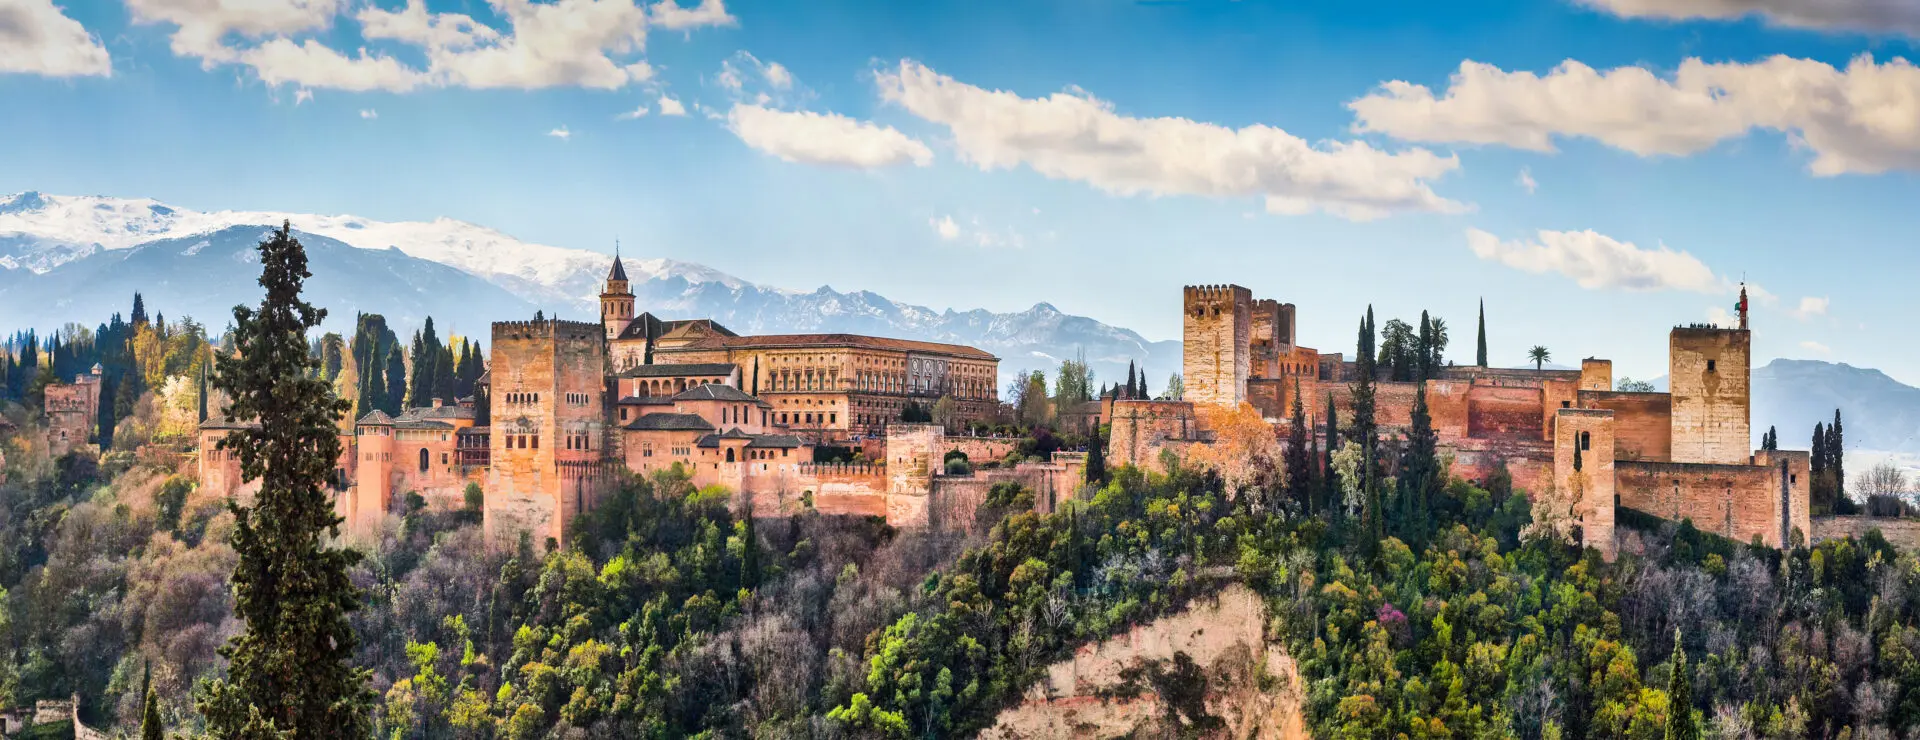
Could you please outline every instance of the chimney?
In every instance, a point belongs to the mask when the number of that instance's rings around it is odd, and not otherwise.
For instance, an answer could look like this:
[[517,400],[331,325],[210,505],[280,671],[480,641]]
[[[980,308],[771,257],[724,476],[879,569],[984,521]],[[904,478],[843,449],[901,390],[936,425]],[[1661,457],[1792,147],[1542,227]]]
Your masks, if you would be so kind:
[[435,397],[431,399],[431,408],[441,408],[443,405],[443,401],[440,397]]

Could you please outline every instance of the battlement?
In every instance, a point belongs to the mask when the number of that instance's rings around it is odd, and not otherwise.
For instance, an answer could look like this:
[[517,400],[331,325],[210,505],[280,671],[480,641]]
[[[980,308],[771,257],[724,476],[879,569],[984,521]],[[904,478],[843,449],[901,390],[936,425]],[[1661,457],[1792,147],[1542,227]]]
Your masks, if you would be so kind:
[[1723,327],[1708,323],[1693,323],[1689,324],[1677,325],[1671,330],[1671,335],[1678,336],[1691,334],[1696,335],[1707,335],[1741,333],[1749,332],[1751,330],[1734,327]]
[[1252,300],[1252,295],[1249,289],[1236,285],[1216,285],[1184,286],[1183,291],[1184,304],[1189,310],[1203,306],[1209,307],[1232,306],[1238,304],[1249,304]]
[[574,340],[601,340],[606,330],[603,324],[552,319],[536,321],[515,321],[493,322],[492,327],[492,336],[495,341],[537,339]]

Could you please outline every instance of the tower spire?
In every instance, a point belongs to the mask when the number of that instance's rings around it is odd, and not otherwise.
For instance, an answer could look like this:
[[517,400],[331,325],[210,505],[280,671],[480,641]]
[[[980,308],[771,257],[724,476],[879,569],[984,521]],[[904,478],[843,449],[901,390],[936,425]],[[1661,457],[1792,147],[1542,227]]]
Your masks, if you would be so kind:
[[1742,281],[1738,302],[1736,306],[1740,329],[1745,330],[1749,329],[1748,312],[1749,305],[1746,284]]

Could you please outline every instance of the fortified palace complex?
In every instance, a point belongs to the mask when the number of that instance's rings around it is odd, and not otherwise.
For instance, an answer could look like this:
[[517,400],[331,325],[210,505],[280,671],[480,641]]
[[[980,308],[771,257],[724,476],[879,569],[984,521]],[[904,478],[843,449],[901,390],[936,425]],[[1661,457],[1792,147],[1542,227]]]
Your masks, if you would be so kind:
[[[1445,367],[1424,383],[1432,424],[1442,450],[1451,455],[1454,476],[1484,481],[1502,464],[1539,505],[1557,506],[1577,523],[1585,543],[1613,557],[1615,509],[1623,506],[1672,520],[1691,519],[1698,527],[1745,543],[1755,538],[1776,548],[1811,536],[1809,452],[1752,450],[1750,423],[1750,332],[1743,288],[1737,329],[1702,325],[1675,327],[1669,334],[1670,393],[1614,392],[1610,360],[1586,359],[1578,371]],[[1294,305],[1254,299],[1246,288],[1230,285],[1186,287],[1184,293],[1184,401],[1116,401],[1110,415],[1110,464],[1154,465],[1161,452],[1212,441],[1201,406],[1233,407],[1246,402],[1284,429],[1298,388],[1310,424],[1322,427],[1328,399],[1349,418],[1356,363],[1297,344]],[[1408,428],[1418,383],[1376,381],[1376,418],[1384,436]],[[1575,470],[1576,444],[1583,464]]]
[[[740,493],[762,514],[782,514],[810,506],[825,513],[882,515],[897,526],[964,527],[992,484],[1010,480],[1032,487],[1043,512],[1081,490],[1086,453],[1055,452],[1050,460],[950,476],[942,467],[947,452],[959,449],[974,460],[1002,460],[1014,440],[947,436],[938,425],[897,423],[904,408],[951,398],[963,423],[996,414],[997,357],[965,346],[841,334],[741,336],[710,320],[669,321],[637,314],[623,265],[616,256],[604,286],[600,323],[551,320],[494,323],[486,377],[487,426],[476,425],[475,397],[410,409],[396,418],[374,410],[343,431],[338,509],[355,535],[373,534],[406,493],[417,493],[435,508],[458,508],[470,483],[484,490],[484,525],[494,541],[566,541],[566,525],[612,490],[622,469],[642,474],[681,465],[699,486],[718,484]],[[1609,360],[1585,359],[1577,371],[1445,366],[1420,383],[1376,381],[1376,420],[1384,436],[1405,431],[1422,382],[1438,442],[1456,477],[1483,482],[1504,466],[1517,486],[1576,525],[1583,541],[1611,559],[1615,554],[1615,512],[1622,506],[1671,520],[1691,519],[1702,530],[1777,547],[1811,539],[1809,452],[1751,450],[1749,329],[1744,288],[1736,327],[1682,325],[1669,331],[1669,393],[1615,392]],[[1214,442],[1206,410],[1250,405],[1284,434],[1296,394],[1321,435],[1328,403],[1350,416],[1357,363],[1298,344],[1294,305],[1254,299],[1246,287],[1227,285],[1184,288],[1184,400],[1101,399],[1092,414],[1109,422],[1108,463],[1158,467],[1163,454]],[[86,443],[100,398],[98,371],[48,387],[49,445],[57,455]],[[198,465],[202,485],[219,495],[248,495],[236,460],[215,445],[233,427],[213,420],[202,424]],[[814,464],[816,446],[858,445],[871,463]]]
[[[1084,454],[1060,453],[1054,461],[957,476],[941,475],[946,452],[959,449],[975,460],[1004,458],[1014,440],[947,436],[939,426],[895,422],[909,404],[926,407],[951,397],[960,422],[986,419],[997,411],[997,357],[972,347],[842,334],[740,336],[711,320],[665,321],[646,313],[638,314],[623,265],[616,256],[603,288],[600,323],[548,320],[493,323],[486,384],[487,426],[476,425],[475,397],[409,409],[396,418],[374,410],[344,432],[339,474],[347,484],[336,505],[352,533],[370,534],[408,492],[420,494],[433,508],[459,508],[469,483],[484,490],[484,525],[495,542],[510,544],[524,531],[535,542],[565,543],[567,524],[614,488],[621,469],[642,474],[681,465],[698,486],[717,484],[746,495],[760,513],[784,513],[809,506],[827,513],[882,515],[900,527],[966,522],[993,482],[1016,480],[1037,489],[1044,509],[1083,478]],[[232,427],[214,420],[201,425],[201,484],[221,493],[247,495],[237,461],[214,446]],[[858,445],[873,463],[814,464],[815,446]]]

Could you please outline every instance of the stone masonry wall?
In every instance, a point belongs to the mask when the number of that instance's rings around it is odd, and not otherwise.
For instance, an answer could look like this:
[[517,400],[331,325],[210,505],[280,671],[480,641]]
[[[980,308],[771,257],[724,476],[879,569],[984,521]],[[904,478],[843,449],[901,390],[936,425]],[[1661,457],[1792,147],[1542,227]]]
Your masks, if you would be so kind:
[[1184,349],[1183,372],[1187,400],[1194,403],[1234,406],[1246,399],[1246,381],[1250,372],[1249,344],[1251,340],[1251,292],[1246,288],[1231,285],[1217,286],[1189,286],[1184,289],[1184,310],[1183,329]]
[[1745,463],[1751,452],[1750,417],[1750,333],[1745,330],[1681,327],[1670,333],[1670,390],[1672,401],[1672,460],[1678,462],[1734,464]]
[[[600,482],[593,474],[610,443],[605,424],[605,356],[602,325],[552,320],[535,322],[502,322],[494,324],[490,367],[492,416],[491,455],[484,524],[490,539],[511,544],[523,530],[538,544],[549,538],[564,544],[566,524],[595,501]],[[590,449],[568,450],[565,437],[584,434],[590,441]]]
[[[1615,522],[1616,463],[1614,457],[1614,420],[1611,411],[1583,409],[1560,409],[1556,415],[1554,451],[1554,490],[1549,499],[1550,505],[1568,507],[1581,528],[1583,543],[1599,551],[1605,559],[1612,560],[1616,553],[1614,532]],[[1579,448],[1579,470],[1575,469],[1575,446]]]
[[1697,528],[1745,543],[1757,536],[1764,544],[1779,547],[1779,520],[1777,516],[1777,479],[1772,469],[1763,466],[1660,462],[1629,461],[1618,464],[1618,484],[1621,505],[1675,521],[1690,519]]
[[1177,447],[1196,439],[1200,433],[1193,404],[1186,402],[1164,401],[1116,401],[1110,422],[1107,465],[1115,467],[1130,465],[1146,468],[1157,464],[1160,450],[1172,445]]

